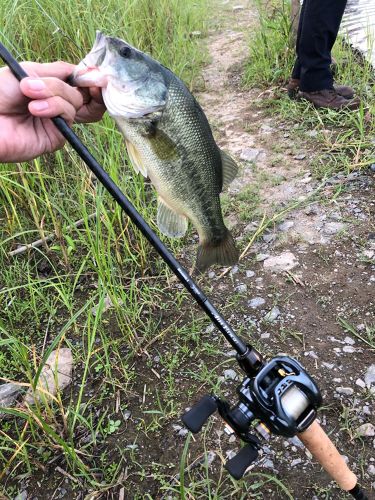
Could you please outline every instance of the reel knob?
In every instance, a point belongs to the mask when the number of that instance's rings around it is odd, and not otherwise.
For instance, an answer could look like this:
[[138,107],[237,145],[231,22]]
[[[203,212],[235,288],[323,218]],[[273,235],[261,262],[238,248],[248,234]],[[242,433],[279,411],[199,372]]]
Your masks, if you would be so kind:
[[182,416],[182,420],[184,424],[191,432],[196,433],[200,431],[202,427],[211,415],[217,410],[218,406],[217,401],[215,397],[209,395],[205,395],[201,400],[196,403],[193,407]]
[[242,478],[245,472],[250,465],[257,459],[258,455],[258,451],[257,447],[252,444],[248,444],[242,448],[239,453],[229,460],[225,465],[225,467],[231,476],[238,480]]

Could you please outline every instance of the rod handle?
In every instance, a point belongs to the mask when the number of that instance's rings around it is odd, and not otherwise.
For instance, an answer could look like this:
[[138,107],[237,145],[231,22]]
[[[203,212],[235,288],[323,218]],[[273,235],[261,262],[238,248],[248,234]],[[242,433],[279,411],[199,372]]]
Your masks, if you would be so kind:
[[303,432],[298,434],[298,436],[305,446],[318,461],[327,472],[343,490],[350,492],[357,484],[357,477],[349,468],[333,443],[316,420]]

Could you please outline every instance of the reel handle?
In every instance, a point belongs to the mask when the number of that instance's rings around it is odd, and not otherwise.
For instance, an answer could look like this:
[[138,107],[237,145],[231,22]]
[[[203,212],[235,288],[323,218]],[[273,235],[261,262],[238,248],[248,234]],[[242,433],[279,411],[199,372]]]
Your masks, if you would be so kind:
[[182,416],[182,420],[184,424],[190,431],[194,433],[198,433],[211,415],[217,410],[218,406],[215,397],[209,395],[205,395],[187,412]]
[[[355,489],[357,485],[357,477],[349,468],[335,446],[316,420],[305,430],[297,435],[305,446],[318,461],[327,472],[337,483],[343,490],[353,494],[351,490]],[[356,497],[359,498],[366,498],[364,497]]]

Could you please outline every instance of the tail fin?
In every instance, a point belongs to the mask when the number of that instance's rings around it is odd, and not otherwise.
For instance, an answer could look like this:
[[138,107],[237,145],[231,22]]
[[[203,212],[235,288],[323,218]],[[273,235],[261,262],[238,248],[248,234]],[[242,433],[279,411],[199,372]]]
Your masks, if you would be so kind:
[[220,240],[210,240],[199,246],[196,261],[196,269],[201,272],[205,271],[209,267],[214,264],[218,264],[224,266],[230,266],[236,264],[239,258],[239,253],[235,246],[234,240],[229,230],[226,231]]

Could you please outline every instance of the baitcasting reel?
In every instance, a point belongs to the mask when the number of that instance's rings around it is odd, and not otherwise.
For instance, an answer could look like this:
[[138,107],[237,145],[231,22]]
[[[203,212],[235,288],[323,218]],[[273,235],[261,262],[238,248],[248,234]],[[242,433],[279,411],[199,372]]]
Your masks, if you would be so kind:
[[317,410],[323,401],[318,387],[299,363],[290,357],[279,356],[264,364],[258,361],[258,372],[251,376],[245,378],[237,388],[239,401],[232,409],[227,402],[214,395],[206,395],[187,412],[183,415],[182,419],[186,427],[193,433],[198,433],[209,417],[217,410],[229,427],[229,433],[234,433],[247,444],[241,449],[239,453],[228,461],[225,466],[229,473],[236,479],[240,479],[248,468],[257,458],[261,443],[260,439],[249,431],[250,427],[254,420],[258,421],[255,429],[260,437],[268,440],[271,433],[288,437],[292,437],[308,428],[315,419]]

